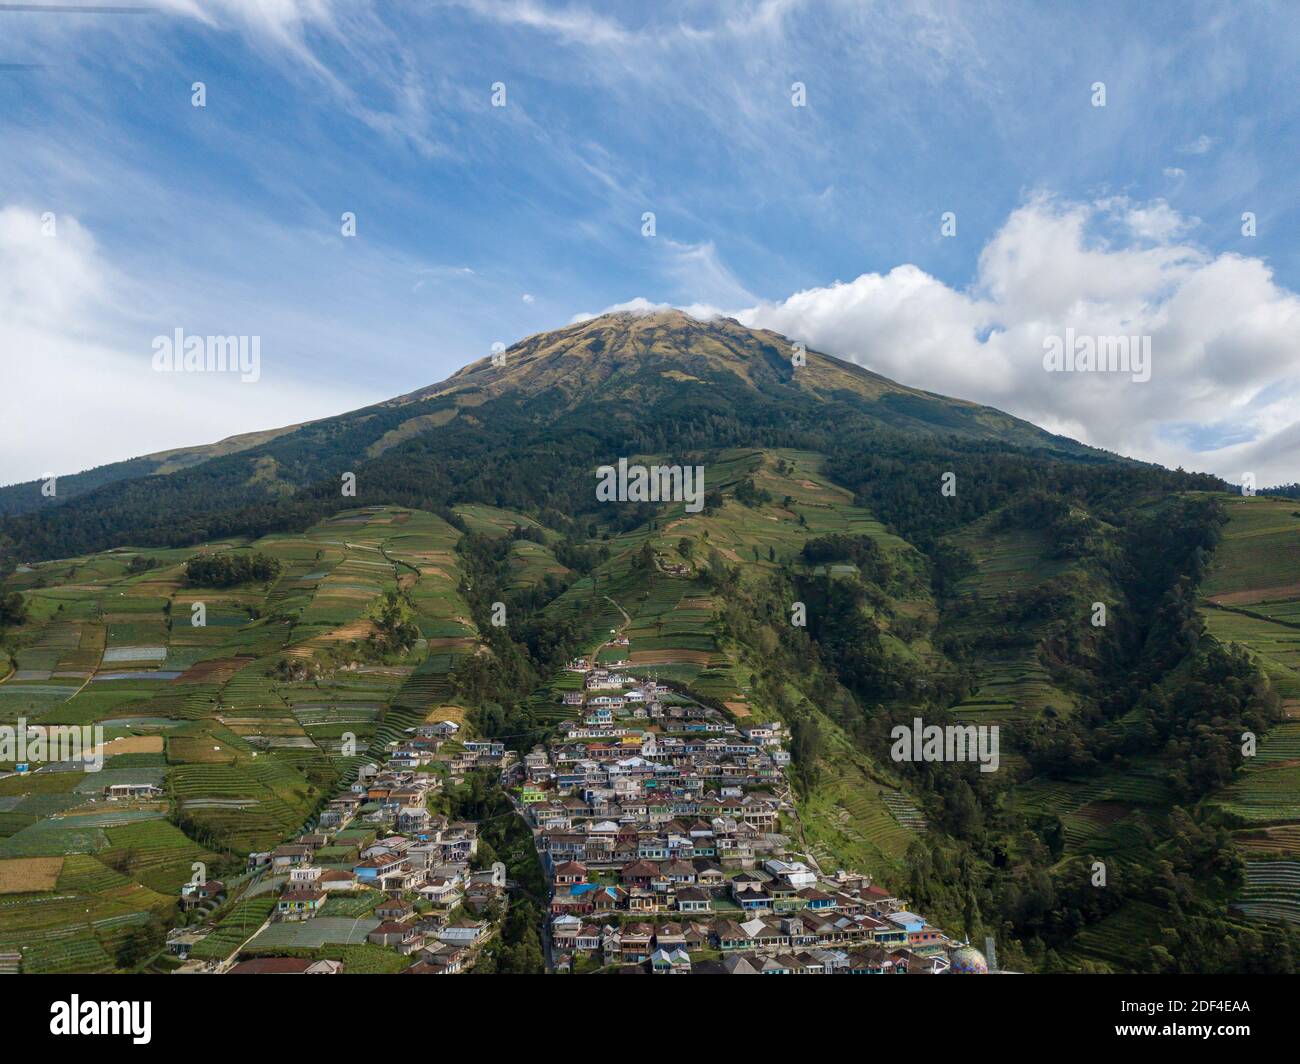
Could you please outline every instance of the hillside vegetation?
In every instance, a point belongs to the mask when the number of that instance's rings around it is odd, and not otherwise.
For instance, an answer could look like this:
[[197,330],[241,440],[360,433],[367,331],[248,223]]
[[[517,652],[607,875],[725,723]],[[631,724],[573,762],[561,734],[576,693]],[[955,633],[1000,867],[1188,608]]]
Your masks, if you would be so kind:
[[[915,391],[820,354],[794,368],[783,337],[671,315],[605,317],[520,342],[501,366],[479,362],[435,387],[158,475],[124,478],[5,520],[7,678],[0,683],[0,720],[105,724],[110,737],[159,741],[110,758],[101,781],[158,783],[161,800],[107,814],[71,772],[0,778],[0,861],[46,858],[0,881],[31,885],[0,906],[0,945],[35,950],[46,970],[126,967],[125,931],[163,914],[189,860],[234,868],[246,853],[294,836],[363,757],[426,719],[452,719],[523,752],[567,718],[565,660],[589,652],[688,693],[742,723],[781,720],[790,728],[799,843],[821,867],[869,870],[954,934],[995,937],[1004,967],[1032,971],[1288,971],[1296,966],[1300,873],[1300,521],[1292,500],[1230,496],[1216,480],[1119,460],[985,408]],[[703,505],[597,501],[595,470],[616,461],[702,466]],[[916,720],[999,728],[1000,766],[894,760],[892,730]],[[342,473],[356,473],[356,498],[340,495]],[[615,629],[629,645],[602,646]]]

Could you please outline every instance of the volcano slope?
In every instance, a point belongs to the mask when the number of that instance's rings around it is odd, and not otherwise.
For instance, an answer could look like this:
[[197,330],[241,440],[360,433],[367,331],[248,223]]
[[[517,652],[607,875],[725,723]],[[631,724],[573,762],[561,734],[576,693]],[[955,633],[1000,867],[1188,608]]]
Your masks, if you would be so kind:
[[[4,490],[7,590],[20,596],[4,634],[13,672],[0,711],[57,720],[166,722],[168,756],[160,766],[180,838],[220,855],[290,836],[321,794],[349,768],[334,744],[344,727],[379,745],[433,712],[455,713],[475,733],[527,750],[564,720],[562,663],[622,631],[630,671],[663,681],[727,712],[739,726],[779,719],[791,730],[792,835],[819,866],[868,870],[955,933],[995,937],[1003,966],[1023,970],[1290,970],[1294,965],[1296,805],[1286,716],[1296,695],[1290,602],[1300,581],[1295,503],[1232,497],[1217,480],[1122,460],[985,407],[924,393],[731,321],[702,322],[674,313],[606,316],[531,338],[434,386],[364,410],[199,453],[172,468],[108,467],[47,506],[21,485]],[[265,586],[228,593],[217,630],[173,660],[184,670],[159,688],[82,684],[119,647],[172,645],[188,604],[179,567],[197,551],[280,554],[281,573]],[[344,694],[322,695],[279,659],[345,659],[366,641],[387,593],[404,593],[421,639]],[[967,762],[895,760],[894,728],[915,722],[997,728],[998,771]],[[701,497],[655,502],[598,500],[598,468],[618,462],[702,468]],[[15,788],[5,847],[43,857],[42,803]],[[215,787],[188,759],[219,752],[222,796],[258,803],[252,820],[200,801]],[[119,872],[149,890],[143,870]]]

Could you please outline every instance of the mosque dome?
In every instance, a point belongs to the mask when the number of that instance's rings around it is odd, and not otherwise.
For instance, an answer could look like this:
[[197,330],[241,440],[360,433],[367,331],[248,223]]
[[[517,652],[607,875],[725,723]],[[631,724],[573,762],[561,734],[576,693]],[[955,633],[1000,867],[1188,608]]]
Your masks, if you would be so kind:
[[950,965],[949,974],[988,974],[989,969],[987,961],[983,953],[973,947],[966,945],[953,950],[950,956]]

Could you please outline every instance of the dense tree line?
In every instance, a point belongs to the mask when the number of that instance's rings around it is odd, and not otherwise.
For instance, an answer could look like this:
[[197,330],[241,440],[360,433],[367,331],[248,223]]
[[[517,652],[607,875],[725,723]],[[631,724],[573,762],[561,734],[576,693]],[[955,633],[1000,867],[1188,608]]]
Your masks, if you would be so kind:
[[226,588],[252,582],[267,583],[277,579],[281,571],[281,565],[278,559],[261,552],[247,553],[235,553],[197,555],[186,563],[186,581],[190,587]]
[[419,638],[419,629],[415,619],[415,611],[409,597],[405,592],[396,589],[387,591],[381,599],[374,618],[375,629],[367,638],[367,643],[372,652],[380,658],[400,657],[410,651]]
[[465,783],[449,791],[451,814],[457,818],[477,821],[479,833],[477,866],[486,868],[499,859],[505,866],[508,880],[511,886],[499,936],[486,946],[472,970],[472,974],[539,974],[545,966],[540,930],[547,903],[546,881],[530,831],[497,784],[493,770],[482,770],[468,775]]

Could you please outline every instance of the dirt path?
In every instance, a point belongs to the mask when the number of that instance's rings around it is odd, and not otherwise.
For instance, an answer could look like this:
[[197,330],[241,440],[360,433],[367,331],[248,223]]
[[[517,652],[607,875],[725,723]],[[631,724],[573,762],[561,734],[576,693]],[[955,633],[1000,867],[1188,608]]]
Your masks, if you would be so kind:
[[[623,607],[609,596],[605,594],[604,598],[618,609],[624,618],[624,629],[632,623],[632,618]],[[617,630],[621,633],[622,629]]]

